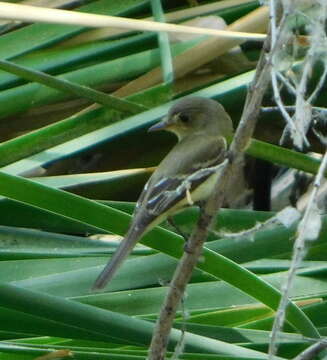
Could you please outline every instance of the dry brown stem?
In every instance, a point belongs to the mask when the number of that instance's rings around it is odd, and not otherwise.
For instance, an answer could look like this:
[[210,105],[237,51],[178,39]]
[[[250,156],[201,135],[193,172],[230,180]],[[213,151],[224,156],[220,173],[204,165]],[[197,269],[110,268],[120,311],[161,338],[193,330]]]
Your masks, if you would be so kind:
[[[210,39],[202,42],[191,49],[184,52],[173,59],[173,66],[175,79],[178,79],[225,53],[232,48],[244,42],[243,40],[215,38]],[[266,7],[262,7],[255,10],[231,24],[225,29],[230,31],[263,32],[266,30],[268,19],[268,10]],[[161,67],[157,67],[144,75],[132,81],[125,86],[113,93],[114,96],[120,97],[124,97],[158,84],[163,81]]]

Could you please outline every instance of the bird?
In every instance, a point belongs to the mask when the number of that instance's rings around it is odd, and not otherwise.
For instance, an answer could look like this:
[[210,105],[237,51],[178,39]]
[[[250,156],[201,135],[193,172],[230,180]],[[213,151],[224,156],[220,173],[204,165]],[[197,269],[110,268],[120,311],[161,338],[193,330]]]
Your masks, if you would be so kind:
[[194,204],[198,204],[206,200],[212,192],[219,174],[218,168],[226,159],[228,148],[226,138],[232,136],[233,126],[231,119],[221,104],[213,99],[196,96],[187,96],[176,102],[170,109],[166,117],[148,129],[148,132],[166,130],[174,133],[178,137],[178,142],[160,163],[146,184],[136,204],[131,223],[125,236],[114,254],[96,280],[93,286],[93,290],[103,289],[112,278],[123,261],[130,253],[140,238],[154,227],[185,208]]

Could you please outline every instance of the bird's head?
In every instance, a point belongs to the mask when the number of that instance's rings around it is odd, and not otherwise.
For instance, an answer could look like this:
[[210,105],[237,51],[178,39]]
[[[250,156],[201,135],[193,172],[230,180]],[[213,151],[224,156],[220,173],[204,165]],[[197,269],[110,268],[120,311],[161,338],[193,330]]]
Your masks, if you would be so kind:
[[200,134],[216,136],[231,136],[233,131],[233,127],[231,119],[222,106],[217,102],[208,98],[196,97],[186,97],[174,104],[169,111],[167,116],[158,123],[150,127],[148,131],[166,130],[175,133],[180,140],[190,135],[202,135]]

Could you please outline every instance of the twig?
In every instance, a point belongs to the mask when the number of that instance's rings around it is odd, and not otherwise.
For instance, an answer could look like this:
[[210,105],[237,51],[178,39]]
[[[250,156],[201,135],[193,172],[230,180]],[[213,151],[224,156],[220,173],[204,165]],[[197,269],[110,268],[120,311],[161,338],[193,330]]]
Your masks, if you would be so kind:
[[170,359],[171,360],[178,360],[183,352],[185,344],[185,343],[186,323],[188,315],[185,309],[185,300],[186,296],[184,295],[181,300],[182,315],[181,334],[180,338],[178,342],[175,347],[173,355]]
[[[316,213],[317,209],[316,201],[321,182],[324,176],[327,166],[327,151],[326,151],[313,185],[313,187],[306,210],[298,228],[298,235],[295,241],[293,255],[290,267],[280,302],[273,326],[269,350],[269,356],[273,357],[277,350],[277,338],[283,324],[287,305],[289,301],[289,296],[295,276],[297,270],[305,254],[305,246],[306,240],[314,240],[319,234],[321,223],[321,219],[319,224],[320,215]],[[315,219],[315,231],[308,231],[308,224],[313,221],[313,216]]]
[[220,237],[229,238],[237,238],[241,239],[243,237],[254,237],[255,234],[262,230],[267,229],[266,230],[280,224],[288,228],[292,226],[296,222],[300,219],[301,216],[299,211],[289,206],[280,211],[274,216],[265,221],[261,222],[257,222],[254,226],[249,229],[244,230],[234,233],[226,233],[222,232],[212,231],[212,233]]
[[[316,43],[318,39],[312,41],[312,45],[309,49],[305,57],[304,66],[301,79],[296,91],[295,114],[295,122],[300,128],[302,130],[300,136],[301,134],[302,141],[309,143],[306,137],[306,133],[310,125],[312,115],[310,110],[310,116],[307,110],[309,103],[305,100],[305,96],[308,82],[312,68],[314,58],[316,49]],[[317,36],[315,31],[313,38],[316,38]],[[295,142],[296,145],[302,145],[298,144]]]
[[291,116],[290,116],[286,110],[286,108],[282,101],[279,90],[278,86],[277,75],[277,71],[275,71],[272,67],[271,74],[271,80],[273,91],[275,101],[287,124],[290,129],[291,132],[296,133],[297,131],[296,127]]
[[[278,84],[278,74],[280,73],[278,70],[278,58],[279,52],[283,51],[281,47],[274,55],[271,60],[272,64],[271,75],[271,80],[274,98],[277,105],[287,124],[287,125],[282,136],[281,143],[283,143],[285,137],[289,130],[291,132],[292,136],[296,138],[300,132],[298,128],[292,118],[288,113],[282,101]],[[278,32],[279,38],[284,38],[285,28],[285,22],[286,16],[284,11],[283,16],[280,22],[277,29],[277,7],[280,6],[280,1],[272,0],[270,6],[270,21],[272,33],[276,38]],[[293,6],[292,2],[284,3],[284,6],[287,6],[287,11],[289,12]],[[272,47],[275,43],[276,39],[272,36]],[[288,83],[285,78],[282,78],[283,83]]]
[[230,161],[221,170],[219,178],[217,182],[215,193],[207,201],[202,209],[196,229],[193,232],[188,242],[188,251],[184,253],[175,273],[169,289],[169,292],[161,309],[159,317],[157,321],[148,356],[148,360],[162,360],[165,358],[166,348],[168,340],[175,314],[193,270],[201,254],[203,244],[213,223],[214,217],[222,204],[227,187],[234,170],[238,168],[240,160],[249,143],[254,130],[259,113],[264,92],[268,85],[271,62],[266,60],[266,55],[267,49],[270,49],[270,36],[268,36],[264,44],[264,49],[259,60],[255,77],[248,91],[246,102],[240,123],[238,127],[233,141],[230,147]]
[[280,79],[290,92],[291,93],[294,95],[296,95],[296,89],[290,82],[282,73],[278,72],[277,73],[277,77]]
[[[309,240],[314,240],[318,237],[321,226],[321,218],[317,204],[318,192],[327,167],[327,151],[326,151],[314,181],[313,188],[311,192],[307,206],[302,219],[299,224],[297,237],[295,241],[293,254],[291,263],[283,289],[282,295],[273,326],[269,348],[269,358],[271,359],[276,354],[278,347],[277,339],[283,325],[290,294],[296,273],[306,252],[306,242]],[[301,129],[300,134],[305,141],[305,134],[310,123],[312,115],[311,114],[312,109],[309,101],[305,99],[308,81],[311,75],[312,66],[317,55],[318,45],[324,33],[324,23],[327,12],[327,6],[322,1],[318,19],[312,22],[313,26],[312,42],[305,59],[302,75],[299,84],[296,89],[295,120],[296,127]],[[320,81],[316,90],[321,87]],[[314,93],[313,99],[316,95],[315,90]]]
[[271,3],[269,7],[270,22],[271,40],[271,46],[274,46],[276,41],[277,31],[277,6],[275,1],[271,1]]
[[306,349],[294,358],[293,360],[311,360],[323,350],[327,348],[327,343],[325,339],[320,340],[322,341],[317,342]]
[[[312,106],[312,111],[315,112],[323,114],[326,114],[327,112],[327,108],[317,107],[319,106],[314,106],[313,108]],[[273,106],[269,107],[263,107],[260,109],[264,112],[280,111],[278,110],[280,109],[276,106]],[[292,111],[295,111],[295,106],[293,105],[288,105],[284,107],[286,108],[285,109]]]
[[[271,72],[271,80],[274,98],[277,105],[287,124],[287,126],[284,132],[281,141],[282,143],[284,139],[289,130],[293,134],[297,134],[298,130],[292,118],[288,113],[282,101],[280,94],[278,83],[279,72],[277,68],[278,53],[283,50],[279,49],[271,58],[272,67]],[[284,29],[285,21],[285,11],[283,14],[283,18],[277,26],[277,7],[281,7],[280,1],[272,0],[269,7],[270,21],[272,40],[271,38],[272,48],[275,44],[277,35],[281,38],[283,38]],[[287,11],[290,11],[290,9],[293,4],[292,2],[285,2],[283,6],[287,6]],[[285,78],[282,78],[283,84],[285,82],[289,89],[288,83]]]
[[322,75],[316,87],[308,99],[308,100],[309,103],[313,103],[318,95],[323,86],[324,86],[327,74],[327,65],[325,61],[324,63],[324,70]]

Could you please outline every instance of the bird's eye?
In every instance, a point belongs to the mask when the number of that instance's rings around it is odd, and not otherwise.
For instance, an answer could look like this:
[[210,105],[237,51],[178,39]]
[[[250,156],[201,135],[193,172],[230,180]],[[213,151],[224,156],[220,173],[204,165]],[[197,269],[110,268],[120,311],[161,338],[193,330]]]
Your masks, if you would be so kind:
[[180,114],[179,117],[180,121],[183,123],[188,123],[189,121],[189,116],[188,116],[184,114]]

